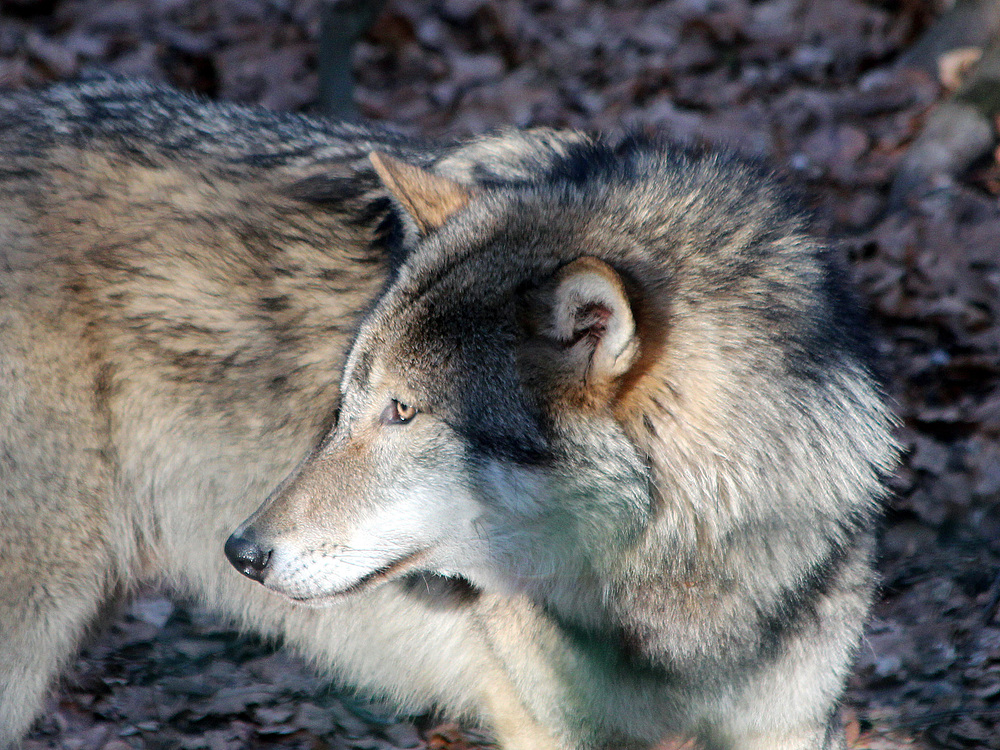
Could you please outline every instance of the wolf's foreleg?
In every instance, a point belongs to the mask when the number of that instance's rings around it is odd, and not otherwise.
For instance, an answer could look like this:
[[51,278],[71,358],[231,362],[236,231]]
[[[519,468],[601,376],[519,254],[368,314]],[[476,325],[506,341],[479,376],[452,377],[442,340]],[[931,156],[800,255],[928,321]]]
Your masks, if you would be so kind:
[[872,593],[872,579],[868,567],[869,543],[864,543],[851,552],[841,569],[829,582],[825,595],[817,602],[810,618],[801,622],[789,636],[779,657],[746,676],[742,687],[709,699],[705,723],[715,729],[717,741],[709,743],[710,748],[724,750],[844,750],[846,743],[838,708],[862,632],[864,618]]
[[846,735],[836,715],[827,725],[812,724],[800,727],[790,727],[780,733],[750,733],[720,741],[706,743],[708,750],[846,750]]
[[[568,750],[651,747],[666,737],[673,715],[656,686],[647,680],[623,678],[609,653],[575,643],[534,604],[524,598],[483,595],[476,609],[477,621],[491,650],[504,672],[503,688],[512,692],[496,689],[490,709],[504,748],[564,748]],[[515,728],[505,733],[505,725]]]
[[[44,503],[40,498],[10,497],[11,484],[7,484],[6,492],[0,491],[0,748],[13,747],[27,731],[40,709],[46,693],[60,669],[74,654],[87,627],[92,623],[109,594],[110,556],[98,530],[89,525],[94,517],[86,511],[94,507],[90,500],[78,503],[75,512],[59,518],[42,513],[32,516],[23,512],[26,503],[33,506]],[[16,478],[4,477],[13,484],[17,484]]]
[[113,524],[113,474],[105,420],[100,409],[92,370],[71,356],[76,342],[53,332],[43,314],[16,316],[17,301],[6,304],[0,319],[0,568],[0,748],[12,747],[30,727],[58,670],[72,657],[83,635],[118,584],[113,573],[129,545],[125,540],[131,527],[127,520]]
[[11,748],[26,733],[41,707],[45,695],[58,671],[75,651],[84,630],[96,615],[99,605],[97,594],[89,582],[54,579],[50,576],[16,589],[3,585],[0,619],[0,748]]

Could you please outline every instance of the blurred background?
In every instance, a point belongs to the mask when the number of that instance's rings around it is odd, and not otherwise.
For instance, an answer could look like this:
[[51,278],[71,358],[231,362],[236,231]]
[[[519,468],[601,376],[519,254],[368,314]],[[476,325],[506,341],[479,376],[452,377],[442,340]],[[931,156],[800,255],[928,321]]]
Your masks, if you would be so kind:
[[[410,134],[441,137],[477,133],[503,125],[554,125],[610,132],[649,129],[688,143],[728,147],[763,158],[804,187],[819,231],[831,235],[846,255],[874,324],[908,452],[885,523],[881,555],[882,591],[849,690],[845,719],[853,748],[1000,748],[1000,167],[996,146],[1000,91],[1000,1],[984,0],[387,0],[0,0],[0,89],[38,87],[95,68],[165,82],[203,95],[277,109],[372,120]],[[400,717],[350,694],[333,692],[305,666],[273,645],[239,637],[209,613],[148,590],[85,652],[29,741],[27,749],[126,750],[133,748],[475,748],[489,739],[429,717]]]

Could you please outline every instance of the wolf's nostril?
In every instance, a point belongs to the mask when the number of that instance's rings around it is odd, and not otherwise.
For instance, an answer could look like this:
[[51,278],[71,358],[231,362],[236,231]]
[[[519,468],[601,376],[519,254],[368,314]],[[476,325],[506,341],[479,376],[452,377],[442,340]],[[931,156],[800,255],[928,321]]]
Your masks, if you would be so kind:
[[271,554],[271,550],[264,550],[253,541],[244,536],[234,533],[227,541],[224,548],[225,554],[233,566],[244,575],[261,583]]

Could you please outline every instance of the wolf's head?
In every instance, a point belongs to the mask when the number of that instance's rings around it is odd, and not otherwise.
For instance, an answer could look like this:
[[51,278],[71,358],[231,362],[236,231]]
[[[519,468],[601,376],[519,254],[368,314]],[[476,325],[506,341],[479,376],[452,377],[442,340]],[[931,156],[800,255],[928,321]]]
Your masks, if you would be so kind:
[[537,180],[473,189],[376,153],[371,161],[408,224],[408,258],[393,283],[361,326],[345,369],[338,425],[306,461],[231,538],[226,549],[237,568],[293,599],[317,602],[416,571],[464,578],[487,590],[521,590],[577,612],[591,609],[583,597],[606,597],[606,583],[629,574],[626,562],[655,522],[661,545],[723,537],[731,524],[775,513],[799,513],[801,493],[813,492],[811,515],[843,501],[869,508],[882,456],[858,458],[884,437],[879,428],[845,441],[833,433],[855,430],[879,405],[861,368],[856,324],[840,307],[839,289],[820,247],[802,234],[800,221],[775,188],[752,168],[633,143],[616,148],[582,145]]

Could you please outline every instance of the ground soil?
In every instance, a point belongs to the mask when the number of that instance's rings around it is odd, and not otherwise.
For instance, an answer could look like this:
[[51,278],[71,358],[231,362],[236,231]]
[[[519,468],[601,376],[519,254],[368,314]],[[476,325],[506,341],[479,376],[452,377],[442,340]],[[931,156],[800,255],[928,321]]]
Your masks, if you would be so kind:
[[[949,93],[935,76],[895,65],[898,58],[945,8],[930,0],[680,0],[658,3],[618,0],[389,0],[371,32],[354,48],[355,101],[362,116],[415,134],[470,134],[503,125],[556,125],[606,131],[649,130],[691,143],[726,147],[765,159],[804,188],[818,227],[841,246],[875,325],[907,452],[885,523],[880,560],[883,587],[848,691],[845,718],[853,748],[1000,748],[1000,206],[1000,165],[992,154],[891,214],[886,199],[896,166],[930,110]],[[75,664],[26,747],[83,750],[143,748],[460,748],[481,746],[487,739],[427,717],[395,717],[385,708],[333,691],[301,662],[268,644],[241,638],[210,613],[150,590],[119,614]],[[287,110],[309,110],[317,98],[318,0],[0,0],[0,88],[34,87],[99,66],[127,75],[164,80],[206,95]]]

